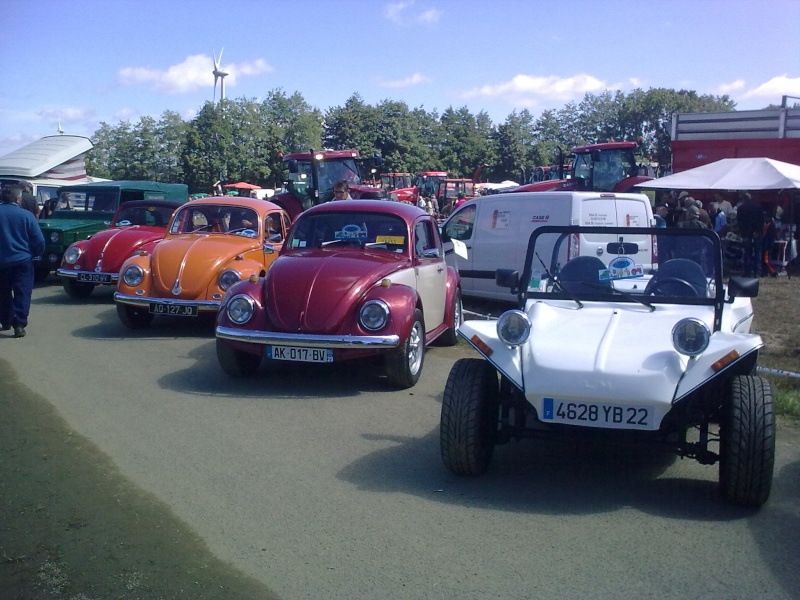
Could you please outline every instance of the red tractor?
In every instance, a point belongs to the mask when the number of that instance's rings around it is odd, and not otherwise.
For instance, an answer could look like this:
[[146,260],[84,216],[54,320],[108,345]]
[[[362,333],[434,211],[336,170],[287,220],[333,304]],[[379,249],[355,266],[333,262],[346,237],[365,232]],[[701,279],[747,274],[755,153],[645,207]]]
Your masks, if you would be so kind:
[[284,208],[293,220],[303,211],[315,205],[333,200],[333,187],[336,181],[343,180],[348,182],[350,196],[354,199],[388,199],[387,193],[380,188],[363,184],[358,163],[370,162],[375,166],[381,165],[381,158],[377,155],[368,159],[360,159],[358,150],[316,151],[312,149],[308,152],[302,152],[285,155],[282,160],[288,167],[288,179],[285,183],[286,191],[274,195],[270,201]]
[[572,149],[573,158],[569,173],[560,173],[556,179],[547,179],[515,188],[513,192],[540,191],[594,191],[623,193],[635,191],[633,186],[653,178],[638,176],[638,167],[635,156],[636,142],[610,142],[576,147]]
[[[392,200],[398,201],[414,205],[416,205],[418,198],[415,198],[415,189],[412,185],[412,173],[385,173],[380,175],[380,187],[389,194]],[[419,196],[417,191],[416,196]]]

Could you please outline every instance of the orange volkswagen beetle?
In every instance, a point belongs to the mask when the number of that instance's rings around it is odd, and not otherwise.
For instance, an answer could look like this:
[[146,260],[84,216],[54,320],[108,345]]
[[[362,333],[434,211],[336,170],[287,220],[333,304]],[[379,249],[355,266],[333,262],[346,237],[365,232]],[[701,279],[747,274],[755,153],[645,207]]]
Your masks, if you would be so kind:
[[290,224],[288,214],[277,205],[258,199],[225,196],[189,201],[175,212],[163,240],[150,253],[138,252],[122,265],[114,297],[119,317],[123,324],[132,329],[143,328],[150,324],[155,315],[196,317],[202,313],[216,315],[225,292],[235,283],[253,276],[263,276],[281,249]]

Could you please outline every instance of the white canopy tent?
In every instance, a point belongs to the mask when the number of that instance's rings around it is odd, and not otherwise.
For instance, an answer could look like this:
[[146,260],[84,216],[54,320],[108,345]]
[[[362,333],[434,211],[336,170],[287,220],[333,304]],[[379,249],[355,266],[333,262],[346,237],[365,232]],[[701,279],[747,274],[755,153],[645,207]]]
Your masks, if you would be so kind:
[[735,191],[800,189],[800,166],[772,159],[760,157],[761,158],[728,158],[672,175],[644,182],[634,186],[649,189],[704,190]]

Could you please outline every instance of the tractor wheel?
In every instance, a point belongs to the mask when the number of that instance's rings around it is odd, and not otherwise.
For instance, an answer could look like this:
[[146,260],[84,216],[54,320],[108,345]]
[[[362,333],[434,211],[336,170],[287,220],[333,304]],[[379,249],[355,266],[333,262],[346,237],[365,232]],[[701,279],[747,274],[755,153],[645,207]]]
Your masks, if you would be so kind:
[[153,315],[149,313],[146,308],[137,307],[119,303],[116,306],[118,316],[123,324],[130,329],[141,329],[146,327],[153,321]]
[[719,487],[724,500],[734,504],[751,507],[761,506],[769,497],[773,477],[776,430],[772,388],[769,382],[759,376],[744,375],[733,378],[723,405],[720,432]]
[[443,395],[440,425],[440,448],[443,461],[447,469],[458,475],[479,475],[485,473],[490,464],[497,438],[499,409],[497,372],[488,361],[481,359],[460,359],[452,366]]
[[425,329],[423,315],[420,309],[415,309],[414,320],[409,335],[403,344],[389,352],[386,357],[386,373],[391,384],[402,389],[413,387],[419,379],[423,368],[425,348]]
[[68,296],[74,299],[84,299],[90,296],[95,286],[91,283],[78,282],[72,279],[63,279],[63,287]]
[[257,371],[261,361],[261,356],[238,350],[232,347],[217,337],[216,342],[216,352],[219,363],[225,373],[232,377],[249,377],[254,375]]

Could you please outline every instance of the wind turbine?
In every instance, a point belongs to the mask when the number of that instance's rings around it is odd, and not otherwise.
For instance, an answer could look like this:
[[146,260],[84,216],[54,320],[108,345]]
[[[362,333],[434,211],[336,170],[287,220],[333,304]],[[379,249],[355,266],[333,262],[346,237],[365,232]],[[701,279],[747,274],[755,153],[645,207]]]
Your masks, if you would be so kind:
[[213,50],[212,55],[214,58],[214,68],[212,72],[214,76],[214,97],[216,97],[216,89],[217,81],[221,79],[220,94],[220,101],[225,99],[225,86],[224,79],[229,73],[220,70],[221,59],[224,48],[222,48],[219,57],[215,57]]

